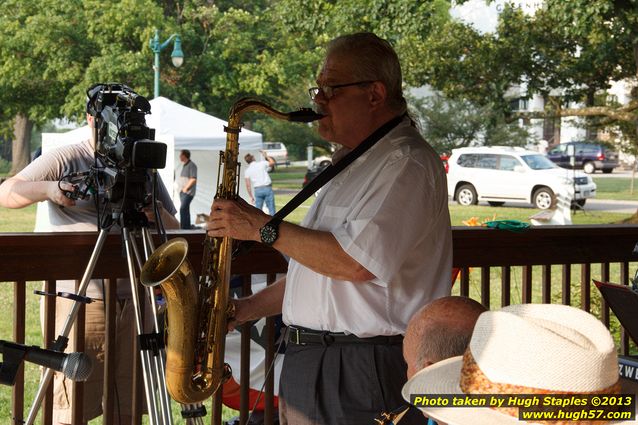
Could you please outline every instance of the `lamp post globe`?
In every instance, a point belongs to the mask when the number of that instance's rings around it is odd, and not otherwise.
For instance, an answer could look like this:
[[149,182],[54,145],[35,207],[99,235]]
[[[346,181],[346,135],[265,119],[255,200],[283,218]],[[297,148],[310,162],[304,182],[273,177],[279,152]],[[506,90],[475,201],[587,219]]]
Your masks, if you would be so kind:
[[150,40],[149,45],[154,55],[154,97],[157,98],[160,94],[159,86],[160,74],[160,53],[165,48],[173,41],[173,50],[171,54],[171,59],[174,66],[179,67],[183,64],[184,56],[181,46],[181,37],[177,34],[172,34],[168,39],[163,42],[160,42],[159,30],[155,29],[155,36]]

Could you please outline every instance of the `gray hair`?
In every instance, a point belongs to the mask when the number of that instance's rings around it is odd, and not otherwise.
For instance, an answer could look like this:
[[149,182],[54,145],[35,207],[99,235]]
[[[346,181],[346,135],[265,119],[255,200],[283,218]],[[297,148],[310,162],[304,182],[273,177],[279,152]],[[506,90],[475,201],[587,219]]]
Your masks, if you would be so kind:
[[340,36],[332,40],[327,46],[327,55],[347,55],[351,60],[353,76],[355,80],[364,81],[369,80],[380,81],[385,85],[387,92],[387,103],[390,108],[400,114],[407,112],[407,104],[402,91],[402,74],[399,59],[395,51],[388,41],[380,38],[373,33],[363,32]]

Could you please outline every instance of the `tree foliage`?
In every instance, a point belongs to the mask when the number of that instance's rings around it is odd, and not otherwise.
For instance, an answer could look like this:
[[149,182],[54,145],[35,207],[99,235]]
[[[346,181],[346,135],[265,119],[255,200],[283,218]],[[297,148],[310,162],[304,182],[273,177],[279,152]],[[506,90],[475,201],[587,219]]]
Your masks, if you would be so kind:
[[[548,108],[537,115],[587,115],[599,117],[591,123],[604,126],[635,122],[637,101],[625,106],[606,103],[601,95],[613,80],[636,77],[637,15],[633,2],[616,0],[545,0],[543,7],[531,15],[508,5],[501,12],[495,33],[480,33],[468,25],[449,19],[450,1],[376,0],[317,0],[302,2],[295,0],[115,0],[107,4],[96,0],[4,0],[0,16],[0,134],[9,138],[19,115],[36,125],[63,115],[82,121],[86,87],[97,82],[119,81],[150,98],[153,88],[153,55],[148,43],[158,28],[163,40],[175,32],[181,36],[185,60],[181,68],[170,65],[170,48],[160,54],[160,94],[183,104],[225,118],[231,105],[241,96],[257,96],[280,110],[290,110],[311,104],[305,90],[313,84],[326,42],[340,34],[357,31],[372,31],[391,41],[401,57],[406,87],[419,87],[429,83],[461,111],[466,122],[447,121],[459,131],[457,141],[465,140],[468,129],[483,123],[483,134],[491,141],[515,138],[506,122],[515,119],[509,107],[509,89],[524,84],[529,95],[537,93],[549,99]],[[308,142],[321,143],[308,125],[294,128],[254,114],[246,117],[247,126],[264,132],[266,140],[281,140],[301,153]],[[574,100],[587,106],[574,108]],[[434,117],[438,111],[429,111],[427,116]],[[632,126],[619,126],[624,133]],[[481,113],[482,121],[471,115]]]
[[612,0],[545,0],[541,8],[531,15],[507,3],[500,15],[495,33],[480,33],[468,25],[458,22],[445,23],[429,41],[433,47],[427,53],[427,61],[422,74],[433,86],[452,98],[470,99],[480,104],[494,104],[507,113],[508,88],[524,85],[528,96],[539,94],[547,99],[546,110],[526,116],[536,118],[559,116],[590,116],[605,117],[601,124],[614,125],[621,121],[636,122],[636,100],[629,105],[596,104],[596,95],[609,89],[612,82],[627,79],[635,79],[638,12],[632,2]]
[[[177,70],[169,64],[169,52],[161,53],[160,78],[161,94],[178,102],[224,118],[235,100],[246,95],[259,97],[283,111],[311,104],[305,92],[315,78],[325,43],[338,34],[355,31],[373,31],[393,42],[404,61],[406,80],[414,82],[425,40],[432,28],[447,19],[448,0],[433,0],[429,2],[368,0],[319,0],[301,3],[295,0],[223,1],[189,0],[115,0],[108,4],[95,0],[6,0],[0,13],[0,100],[4,101],[0,111],[5,135],[12,134],[15,117],[22,113],[30,123],[40,124],[52,118],[64,116],[82,121],[86,88],[97,82],[122,82],[149,98],[153,87],[153,55],[148,44],[157,27],[164,39],[173,33],[180,33],[185,59],[183,66]],[[308,142],[321,143],[311,128],[304,126],[291,131],[267,118],[253,116],[247,125],[264,131],[266,139],[285,139],[288,144],[299,144],[299,152]]]
[[480,144],[490,146],[525,146],[529,139],[529,134],[525,127],[521,127],[515,122],[503,122],[503,116],[491,105],[478,106],[467,100],[459,100],[449,99],[437,94],[421,99],[414,99],[412,102],[419,115],[423,134],[428,142],[441,154],[450,153],[452,149]]

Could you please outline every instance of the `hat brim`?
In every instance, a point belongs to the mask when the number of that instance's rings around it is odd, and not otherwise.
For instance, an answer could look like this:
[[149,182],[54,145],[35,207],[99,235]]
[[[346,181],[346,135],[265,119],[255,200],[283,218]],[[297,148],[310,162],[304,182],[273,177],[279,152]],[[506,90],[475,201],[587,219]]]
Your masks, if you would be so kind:
[[[433,395],[438,394],[464,394],[459,386],[459,381],[462,364],[462,355],[438,362],[418,372],[403,386],[402,395],[405,400],[410,402],[410,395],[425,394]],[[419,407],[427,416],[437,421],[446,423],[448,425],[465,425],[469,424],[478,425],[515,425],[530,424],[533,422],[520,421],[515,417],[507,415],[486,407],[465,407],[461,408],[439,407]],[[616,421],[608,423],[615,425],[636,424],[638,421]]]

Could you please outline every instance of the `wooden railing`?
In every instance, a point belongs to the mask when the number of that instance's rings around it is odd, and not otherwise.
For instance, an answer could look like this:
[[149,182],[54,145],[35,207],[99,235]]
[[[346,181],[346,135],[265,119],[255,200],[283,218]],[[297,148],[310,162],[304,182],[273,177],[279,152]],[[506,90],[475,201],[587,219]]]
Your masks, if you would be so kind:
[[[638,265],[638,254],[634,251],[638,238],[638,225],[605,225],[601,226],[552,226],[536,227],[520,233],[476,227],[453,228],[454,264],[462,273],[452,292],[474,297],[492,309],[511,304],[535,302],[572,304],[595,314],[608,326],[613,315],[591,285],[592,276],[604,281],[612,279],[626,285]],[[25,299],[33,295],[26,293],[26,281],[44,281],[46,292],[55,292],[55,280],[78,279],[83,273],[96,243],[96,233],[30,234],[0,234],[0,283],[13,286],[13,342],[25,343]],[[276,273],[285,273],[287,266],[285,259],[274,250],[256,245],[249,253],[233,261],[231,274],[243,276],[243,291],[250,293],[250,275],[265,274],[272,283]],[[114,302],[114,283],[116,278],[128,276],[125,260],[122,256],[122,243],[119,235],[109,235],[99,257],[93,277],[106,279],[107,330],[115,322],[108,306]],[[240,420],[244,424],[248,417],[249,328],[244,326],[242,338],[241,378],[242,398]],[[12,389],[12,411],[17,425],[32,401],[24,398],[24,375],[22,368]],[[196,271],[200,268],[202,232],[171,232],[168,237],[181,236],[189,241],[189,258]],[[48,347],[55,338],[53,327],[55,313],[53,300],[46,300],[44,312],[44,336],[41,346]],[[273,416],[273,383],[271,375],[265,386],[266,424]],[[107,390],[104,395],[104,425],[113,424],[112,395]],[[134,419],[139,423],[143,398],[138,367]],[[266,332],[269,343],[265,363],[269,364],[274,355],[273,321],[269,319]],[[47,397],[41,408],[42,424],[51,424],[51,397]],[[114,370],[105,366],[105,389],[114,381]],[[631,350],[628,338],[623,334],[620,341],[622,354]],[[81,403],[77,403],[74,415],[78,424],[82,414]],[[81,385],[79,385],[75,398],[81,400]],[[107,364],[112,355],[107,347]],[[578,294],[579,300],[571,299],[574,292]]]

